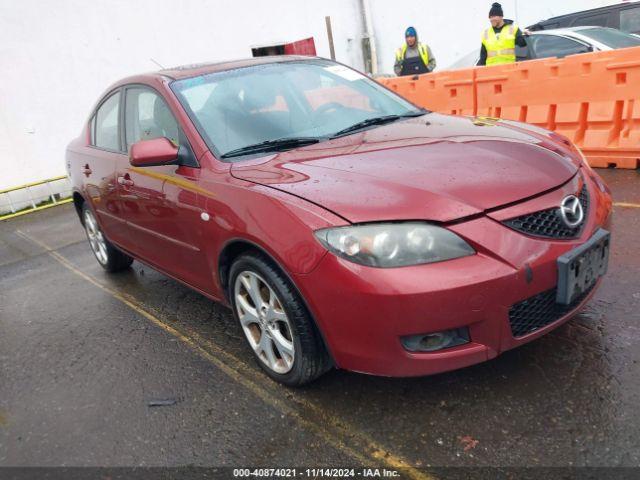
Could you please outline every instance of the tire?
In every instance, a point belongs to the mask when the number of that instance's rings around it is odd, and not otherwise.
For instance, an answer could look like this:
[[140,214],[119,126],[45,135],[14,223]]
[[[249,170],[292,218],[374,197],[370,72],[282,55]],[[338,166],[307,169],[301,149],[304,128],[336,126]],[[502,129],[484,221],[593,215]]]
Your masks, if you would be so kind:
[[91,249],[99,264],[108,272],[117,272],[129,268],[133,261],[133,258],[127,255],[118,249],[107,240],[99,226],[91,210],[85,202],[82,207],[82,221]]
[[[234,261],[230,269],[229,296],[234,314],[260,367],[274,380],[291,387],[300,386],[311,382],[331,368],[331,362],[321,337],[305,305],[299,295],[286,276],[265,256],[257,252],[250,252],[242,255]],[[251,290],[260,292],[259,304],[261,308],[257,308]],[[271,362],[268,354],[269,342],[276,362]],[[266,310],[261,316],[257,310]],[[293,356],[288,353],[292,346]]]

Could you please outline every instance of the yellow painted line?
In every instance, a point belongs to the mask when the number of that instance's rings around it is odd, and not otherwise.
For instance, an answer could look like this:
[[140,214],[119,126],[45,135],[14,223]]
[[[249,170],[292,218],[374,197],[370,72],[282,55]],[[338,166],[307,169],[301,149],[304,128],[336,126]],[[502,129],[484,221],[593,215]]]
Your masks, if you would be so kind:
[[71,198],[66,199],[60,200],[55,203],[56,204],[52,203],[44,205],[14,213],[4,215],[0,216],[0,221],[6,220],[28,214],[34,212],[46,209],[60,205],[72,202],[74,200]]
[[[332,446],[344,452],[365,466],[372,461],[383,464],[390,468],[397,469],[410,478],[417,480],[433,479],[434,477],[413,467],[405,459],[393,454],[344,420],[327,414],[318,406],[306,400],[297,398],[287,398],[318,417],[324,422],[314,422],[301,415],[297,410],[256,382],[249,375],[253,373],[246,364],[195,332],[191,331],[186,334],[161,320],[131,295],[114,290],[104,285],[94,278],[78,269],[67,259],[44,243],[19,230],[15,230],[18,235],[46,250],[48,254],[72,272],[115,298],[166,332],[177,338],[213,364],[230,377],[248,389],[266,403],[294,419],[301,425],[319,436]],[[365,447],[363,453],[344,443],[343,438],[350,438]],[[284,395],[286,388],[272,382],[272,388],[279,388]],[[214,351],[216,356],[202,346],[203,344]],[[223,355],[224,361],[218,357]]]
[[617,207],[634,208],[640,208],[640,204],[632,203],[620,202],[616,202],[612,204]]
[[[342,433],[359,439],[360,443],[364,444],[372,457],[379,461],[383,461],[390,467],[405,471],[410,469],[415,470],[416,475],[410,477],[418,479],[434,478],[411,467],[407,461],[393,454],[343,419],[337,417],[324,412],[321,407],[303,398],[297,397],[289,397],[290,401],[311,412],[325,423]],[[222,349],[210,340],[203,337],[194,330],[181,326],[188,338],[209,351],[213,351],[218,358],[223,357],[225,365],[232,365],[235,372],[242,372],[247,376],[251,376],[256,373],[243,361]],[[278,388],[283,396],[289,393],[287,388],[266,379],[271,388]],[[130,294],[119,292],[126,298],[136,301]],[[152,308],[144,306],[154,314],[161,315]]]

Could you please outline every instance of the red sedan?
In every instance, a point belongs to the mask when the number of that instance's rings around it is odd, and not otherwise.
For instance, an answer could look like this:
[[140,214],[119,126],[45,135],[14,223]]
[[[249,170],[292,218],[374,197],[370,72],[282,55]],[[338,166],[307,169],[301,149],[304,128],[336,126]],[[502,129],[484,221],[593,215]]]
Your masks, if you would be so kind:
[[573,145],[557,134],[517,122],[448,116],[422,110],[351,68],[322,59],[305,57],[267,57],[261,59],[177,68],[125,79],[110,87],[93,109],[80,136],[67,147],[67,168],[73,183],[75,205],[98,262],[109,272],[127,268],[135,258],[212,298],[230,305],[261,367],[275,380],[290,385],[304,385],[332,367],[379,375],[408,376],[432,374],[479,363],[547,333],[569,319],[589,300],[608,266],[611,193]]

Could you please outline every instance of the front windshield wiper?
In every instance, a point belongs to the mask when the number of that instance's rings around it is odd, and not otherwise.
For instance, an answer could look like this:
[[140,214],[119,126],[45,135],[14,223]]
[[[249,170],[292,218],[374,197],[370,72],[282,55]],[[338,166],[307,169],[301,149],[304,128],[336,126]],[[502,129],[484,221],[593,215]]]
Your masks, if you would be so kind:
[[333,138],[339,137],[347,134],[352,133],[367,127],[375,125],[380,125],[393,122],[401,118],[405,118],[421,116],[430,113],[426,110],[423,109],[400,115],[391,115],[369,118],[356,123],[337,132],[330,137]]
[[300,146],[311,145],[319,142],[323,139],[316,137],[287,137],[277,139],[269,140],[231,150],[221,155],[222,158],[226,158],[240,156],[255,153],[274,151],[279,151],[294,148]]

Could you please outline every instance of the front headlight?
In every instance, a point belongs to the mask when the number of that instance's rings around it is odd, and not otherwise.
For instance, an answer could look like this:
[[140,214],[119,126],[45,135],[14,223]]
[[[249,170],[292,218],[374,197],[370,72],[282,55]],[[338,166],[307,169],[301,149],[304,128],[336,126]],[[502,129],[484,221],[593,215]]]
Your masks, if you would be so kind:
[[324,246],[338,256],[359,264],[374,267],[389,268],[438,262],[476,254],[475,250],[456,234],[446,229],[425,223],[391,223],[360,225],[325,229],[316,231],[315,235]]

